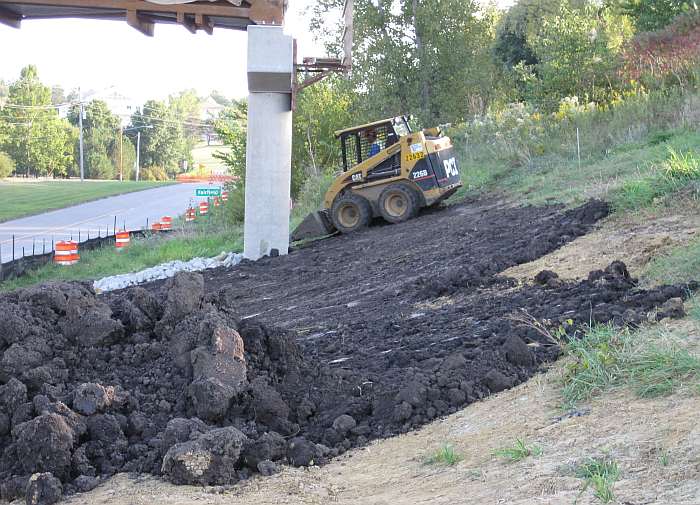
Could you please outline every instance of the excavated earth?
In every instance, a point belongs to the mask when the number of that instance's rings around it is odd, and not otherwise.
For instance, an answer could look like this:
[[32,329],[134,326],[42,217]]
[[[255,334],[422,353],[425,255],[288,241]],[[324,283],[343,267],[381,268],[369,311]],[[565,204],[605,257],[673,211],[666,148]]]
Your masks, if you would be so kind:
[[76,283],[46,284],[3,295],[0,304],[0,498],[9,500],[26,495],[28,503],[51,503],[63,494],[89,490],[117,471],[156,473],[175,483],[230,485],[255,473],[272,474],[280,464],[316,465],[354,446],[410,430],[482,398],[525,381],[559,355],[559,348],[546,333],[575,329],[592,321],[634,325],[649,320],[683,315],[682,301],[697,285],[665,286],[646,291],[639,289],[620,261],[580,282],[564,282],[546,270],[524,286],[498,274],[505,269],[539,258],[589,231],[609,210],[600,200],[569,211],[556,206],[511,208],[490,199],[427,212],[406,224],[374,227],[358,234],[317,241],[291,254],[200,274],[182,273],[167,281],[98,296],[86,285]]

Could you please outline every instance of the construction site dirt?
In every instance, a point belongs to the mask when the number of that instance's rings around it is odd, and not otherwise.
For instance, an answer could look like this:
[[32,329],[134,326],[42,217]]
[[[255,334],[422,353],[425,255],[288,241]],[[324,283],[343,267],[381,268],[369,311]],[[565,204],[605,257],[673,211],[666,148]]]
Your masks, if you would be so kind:
[[0,498],[10,500],[28,493],[50,496],[89,490],[115,472],[153,473],[180,484],[231,485],[256,473],[274,474],[282,463],[297,466],[320,464],[350,448],[407,431],[527,380],[561,353],[555,337],[592,323],[637,324],[647,320],[682,315],[682,301],[696,284],[641,290],[620,261],[579,281],[563,281],[547,270],[525,285],[498,274],[503,270],[538,258],[586,233],[609,213],[606,203],[594,200],[572,211],[555,206],[514,208],[495,200],[480,200],[428,212],[408,222],[314,242],[290,254],[199,274],[182,273],[167,281],[98,296],[84,284],[47,284],[0,296]]

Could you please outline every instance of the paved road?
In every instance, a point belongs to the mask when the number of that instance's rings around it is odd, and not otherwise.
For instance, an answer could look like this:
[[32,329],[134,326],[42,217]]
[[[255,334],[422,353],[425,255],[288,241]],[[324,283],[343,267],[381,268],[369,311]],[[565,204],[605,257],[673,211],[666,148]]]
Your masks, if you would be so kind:
[[133,230],[145,228],[147,219],[150,224],[166,215],[175,217],[184,213],[191,200],[196,203],[200,200],[194,196],[196,187],[207,187],[206,183],[177,184],[110,197],[38,215],[0,223],[0,258],[3,263],[12,259],[12,236],[15,235],[15,257],[22,257],[22,246],[26,255],[31,255],[33,242],[37,253],[41,253],[44,242],[48,252],[51,247],[52,239],[56,241],[71,238],[85,240],[89,234],[91,238],[100,233],[104,237],[108,226],[111,235],[116,215],[118,228],[126,225],[127,229]]

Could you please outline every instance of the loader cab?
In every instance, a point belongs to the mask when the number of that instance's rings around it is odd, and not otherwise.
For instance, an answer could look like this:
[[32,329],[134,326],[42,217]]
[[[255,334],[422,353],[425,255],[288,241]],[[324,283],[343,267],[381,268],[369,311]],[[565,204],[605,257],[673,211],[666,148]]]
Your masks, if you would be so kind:
[[396,117],[336,132],[336,137],[340,139],[343,162],[343,171],[347,171],[371,157],[398,142],[399,138],[412,133],[409,124],[409,119],[406,115]]

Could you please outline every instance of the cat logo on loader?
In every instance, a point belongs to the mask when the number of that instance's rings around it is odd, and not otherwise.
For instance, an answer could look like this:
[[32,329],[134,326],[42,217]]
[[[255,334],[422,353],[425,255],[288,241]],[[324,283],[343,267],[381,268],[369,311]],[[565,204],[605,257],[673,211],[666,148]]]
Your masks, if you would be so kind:
[[449,137],[443,135],[439,127],[415,132],[410,129],[408,116],[400,116],[336,132],[342,148],[343,171],[333,182],[325,195],[322,210],[310,213],[292,233],[291,240],[295,241],[323,236],[336,232],[349,233],[368,226],[372,219],[380,216],[390,223],[399,223],[414,217],[420,208],[437,204],[450,196],[462,185],[453,146]]

